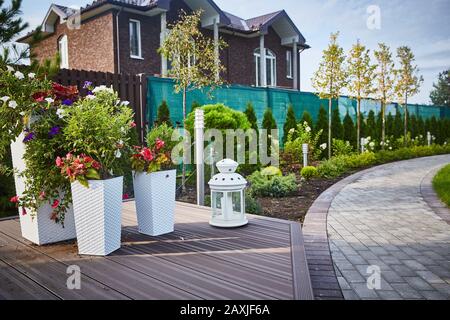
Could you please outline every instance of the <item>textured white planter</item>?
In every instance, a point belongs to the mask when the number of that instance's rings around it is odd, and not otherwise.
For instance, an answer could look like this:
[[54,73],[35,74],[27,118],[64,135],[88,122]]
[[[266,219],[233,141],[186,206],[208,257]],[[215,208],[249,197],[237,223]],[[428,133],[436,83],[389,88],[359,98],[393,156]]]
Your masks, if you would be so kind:
[[169,233],[174,232],[176,185],[176,170],[164,171],[149,174],[143,173],[133,173],[133,178],[138,224],[138,228],[140,233],[152,236],[158,236]]
[[[41,206],[37,212],[32,212],[31,209],[27,209],[27,215],[22,215],[22,210],[19,208],[20,221],[22,236],[35,244],[40,245],[50,244],[73,239],[76,238],[76,234],[73,211],[71,208],[66,212],[65,218],[64,227],[60,224],[55,223],[52,219],[51,221],[52,209],[49,203],[45,205]],[[16,170],[15,179],[16,194],[20,197],[23,193],[25,189],[25,181],[18,175],[27,168],[23,158],[25,151],[25,146],[23,142],[24,134],[21,134],[14,143],[11,144],[11,149],[13,166]]]
[[89,188],[82,186],[78,181],[71,184],[76,229],[79,255],[105,256],[119,249],[121,245],[121,220],[122,208],[123,186],[123,176],[108,180],[89,181]]

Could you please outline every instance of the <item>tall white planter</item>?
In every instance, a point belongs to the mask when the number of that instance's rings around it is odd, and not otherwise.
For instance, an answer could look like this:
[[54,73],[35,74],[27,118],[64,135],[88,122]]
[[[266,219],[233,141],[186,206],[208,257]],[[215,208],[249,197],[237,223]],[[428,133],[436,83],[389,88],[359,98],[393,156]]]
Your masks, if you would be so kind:
[[[27,214],[22,216],[22,210],[19,208],[20,221],[22,236],[35,244],[40,245],[50,244],[73,239],[77,237],[76,236],[74,217],[72,207],[67,211],[65,216],[64,227],[60,224],[52,220],[51,217],[53,210],[49,203],[40,207],[36,212],[32,212],[31,209],[27,209]],[[24,138],[24,134],[21,134],[16,141],[11,144],[11,148],[13,167],[16,169],[15,180],[16,193],[20,198],[25,190],[25,182],[21,176],[20,178],[20,173],[26,169],[26,165],[23,159],[25,152],[25,144],[22,142]]]
[[121,245],[121,222],[123,187],[123,177],[113,178],[115,179],[103,180],[89,180],[89,189],[77,182],[71,184],[74,212],[79,254],[84,255],[105,256],[119,249]]
[[169,233],[174,232],[175,212],[176,184],[176,170],[164,171],[149,174],[143,173],[133,173],[133,179],[137,213],[138,227],[140,233],[152,236],[158,236]]

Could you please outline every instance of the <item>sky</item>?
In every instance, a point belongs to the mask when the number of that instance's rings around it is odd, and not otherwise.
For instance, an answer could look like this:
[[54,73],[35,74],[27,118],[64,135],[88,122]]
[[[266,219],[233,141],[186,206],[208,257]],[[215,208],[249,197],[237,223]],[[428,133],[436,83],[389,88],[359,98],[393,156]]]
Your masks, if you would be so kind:
[[[312,48],[302,53],[301,70],[302,91],[314,91],[311,85],[311,78],[316,70],[321,59],[323,49],[327,46],[330,33],[340,31],[339,43],[347,52],[358,39],[373,52],[379,42],[383,42],[390,46],[393,52],[400,46],[407,45],[412,49],[416,57],[416,62],[424,79],[420,93],[412,98],[411,103],[430,104],[429,94],[438,74],[444,70],[450,68],[450,0],[368,0],[232,0],[215,0],[216,4],[224,10],[244,18],[248,18],[283,9],[288,13]],[[23,0],[24,20],[30,23],[30,27],[35,27],[41,23],[49,7],[52,2],[67,6],[74,5],[83,6],[93,0]]]

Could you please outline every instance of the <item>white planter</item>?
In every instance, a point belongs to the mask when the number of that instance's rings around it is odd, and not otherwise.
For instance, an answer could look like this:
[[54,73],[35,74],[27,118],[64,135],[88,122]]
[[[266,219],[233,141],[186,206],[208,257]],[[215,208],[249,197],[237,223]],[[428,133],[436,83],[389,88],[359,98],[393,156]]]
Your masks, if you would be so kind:
[[77,235],[78,249],[80,255],[105,256],[119,249],[121,245],[121,220],[122,208],[123,186],[123,177],[113,178],[115,179],[103,180],[89,180],[89,189],[77,182],[71,184],[74,211],[75,223]]
[[[64,227],[62,225],[50,219],[53,211],[49,203],[40,207],[36,212],[32,212],[31,209],[27,209],[27,215],[22,215],[22,210],[19,208],[20,221],[22,236],[35,244],[40,245],[50,244],[70,240],[76,238],[76,233],[75,228],[74,217],[72,207],[67,211],[65,216]],[[15,179],[16,194],[21,197],[25,189],[25,181],[18,175],[26,169],[26,165],[23,159],[25,151],[25,144],[22,142],[24,138],[24,134],[21,134],[16,141],[11,144],[11,149],[13,166],[16,170]]]
[[158,236],[169,233],[174,232],[175,214],[176,182],[176,170],[164,171],[149,174],[143,173],[133,173],[133,180],[136,204],[136,208],[138,224],[138,228],[140,233],[152,236]]

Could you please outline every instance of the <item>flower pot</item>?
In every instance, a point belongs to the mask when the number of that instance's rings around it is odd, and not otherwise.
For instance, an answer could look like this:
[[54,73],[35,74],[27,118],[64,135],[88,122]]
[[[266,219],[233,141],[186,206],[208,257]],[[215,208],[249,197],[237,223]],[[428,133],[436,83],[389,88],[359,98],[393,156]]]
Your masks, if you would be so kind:
[[176,184],[176,170],[164,171],[149,174],[145,173],[137,173],[133,172],[133,179],[135,195],[138,227],[140,233],[152,236],[158,236],[169,233],[174,232],[175,210]]
[[[22,236],[35,244],[40,245],[50,244],[70,240],[76,238],[75,222],[72,208],[68,209],[65,216],[64,226],[50,219],[53,211],[50,204],[45,204],[40,207],[37,212],[33,212],[31,209],[27,209],[27,214],[23,216],[21,207],[19,209],[19,213]],[[23,193],[25,189],[25,180],[19,174],[27,168],[23,158],[25,151],[25,144],[22,142],[24,138],[24,134],[21,134],[16,141],[11,144],[11,149],[13,166],[16,170],[15,179],[16,194],[20,197]]]
[[80,255],[106,256],[120,248],[121,244],[121,224],[123,181],[123,177],[119,177],[114,179],[104,180],[89,180],[89,189],[82,185],[77,181],[71,184],[75,222],[78,244],[78,250]]

